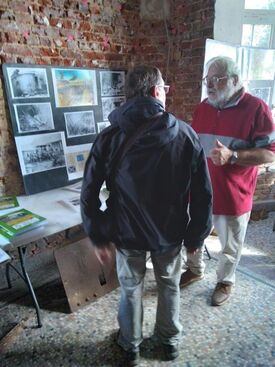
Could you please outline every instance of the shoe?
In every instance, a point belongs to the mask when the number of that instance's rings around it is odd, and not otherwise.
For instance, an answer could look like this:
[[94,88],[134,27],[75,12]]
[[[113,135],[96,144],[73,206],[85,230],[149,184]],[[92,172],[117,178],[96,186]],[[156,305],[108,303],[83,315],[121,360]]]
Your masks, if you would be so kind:
[[204,275],[203,274],[199,275],[195,274],[189,269],[186,269],[188,270],[183,273],[182,273],[180,281],[180,288],[183,288],[196,281],[202,280],[204,277]]
[[214,227],[215,226],[213,226],[210,233],[211,236],[216,236],[217,238],[218,235]]
[[223,283],[217,283],[216,287],[212,295],[212,305],[214,306],[218,306],[222,305],[226,302],[227,302],[230,297],[232,288],[232,285],[227,284]]
[[166,361],[168,361],[176,359],[179,355],[179,353],[178,346],[176,345],[163,344],[162,346],[163,346],[164,357]]
[[115,340],[117,344],[122,350],[125,356],[126,362],[126,366],[133,367],[138,365],[139,364],[140,356],[140,352],[138,347],[135,349],[130,349],[126,351],[118,342],[120,331],[120,329],[118,329],[118,330],[115,334]]
[[139,350],[127,350],[129,351],[125,351],[126,355],[126,365],[130,367],[138,366],[140,358],[140,354]]

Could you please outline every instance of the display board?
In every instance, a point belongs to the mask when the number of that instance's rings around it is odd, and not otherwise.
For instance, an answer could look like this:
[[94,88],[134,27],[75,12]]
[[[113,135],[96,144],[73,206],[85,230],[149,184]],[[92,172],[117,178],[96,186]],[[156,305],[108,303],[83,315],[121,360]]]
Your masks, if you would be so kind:
[[3,64],[3,70],[4,78],[13,131],[26,194],[32,194],[71,184],[82,178],[85,163],[92,145],[98,133],[109,125],[108,116],[111,111],[125,102],[124,88],[125,80],[125,70],[116,70],[75,68],[41,65],[13,64]]

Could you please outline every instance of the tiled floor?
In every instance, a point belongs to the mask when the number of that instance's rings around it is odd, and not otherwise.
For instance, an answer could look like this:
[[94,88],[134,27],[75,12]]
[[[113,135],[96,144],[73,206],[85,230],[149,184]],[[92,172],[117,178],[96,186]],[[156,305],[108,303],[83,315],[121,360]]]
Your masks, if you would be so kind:
[[[144,296],[144,334],[145,340],[142,347],[142,356],[140,366],[223,367],[266,367],[275,366],[275,350],[274,346],[275,334],[275,249],[275,235],[272,230],[275,213],[270,213],[268,219],[249,224],[246,242],[240,266],[237,272],[237,282],[231,301],[221,307],[210,307],[211,293],[215,285],[216,260],[219,243],[216,237],[210,237],[207,241],[207,246],[214,258],[207,261],[207,270],[205,279],[192,285],[181,291],[181,319],[184,330],[179,359],[173,362],[162,362],[159,349],[154,349],[148,338],[153,331],[156,303],[156,291],[152,270],[147,272]],[[116,314],[119,295],[119,289],[72,314],[68,314],[64,290],[58,281],[37,291],[42,308],[43,327],[39,329],[35,328],[36,318],[27,296],[0,308],[0,326],[2,330],[10,324],[24,320],[23,325],[11,339],[8,345],[3,348],[0,363],[1,367],[32,366],[76,367],[101,366],[125,366],[121,352],[114,342],[114,337],[117,330]]]

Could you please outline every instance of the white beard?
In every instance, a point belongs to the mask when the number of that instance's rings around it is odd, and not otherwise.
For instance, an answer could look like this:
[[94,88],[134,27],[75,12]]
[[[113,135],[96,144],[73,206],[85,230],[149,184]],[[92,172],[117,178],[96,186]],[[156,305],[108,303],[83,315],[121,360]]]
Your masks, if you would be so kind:
[[214,99],[211,98],[211,96],[208,96],[208,103],[217,108],[222,108],[231,98],[238,90],[240,88],[236,86],[235,87],[232,80],[229,80],[225,88],[217,93],[217,97]]

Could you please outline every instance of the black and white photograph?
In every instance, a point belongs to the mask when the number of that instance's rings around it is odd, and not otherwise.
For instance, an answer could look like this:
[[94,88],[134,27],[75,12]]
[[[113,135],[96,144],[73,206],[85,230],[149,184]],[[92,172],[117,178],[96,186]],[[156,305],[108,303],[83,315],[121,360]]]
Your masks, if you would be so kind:
[[12,98],[18,98],[27,99],[25,98],[49,97],[49,93],[47,77],[46,70],[42,68],[26,68],[8,67],[7,70],[8,78],[11,91]]
[[122,95],[126,92],[124,92],[125,78],[125,72],[121,71],[102,71],[100,72],[101,94],[103,96],[113,96]]
[[97,125],[98,133],[99,133],[107,127],[110,126],[110,122],[108,121],[104,121],[102,122],[98,122]]
[[65,166],[65,137],[64,132],[57,132],[53,133],[25,136],[15,137],[16,144],[18,153],[21,170],[23,175],[26,175],[49,170],[60,168]]
[[91,109],[91,111],[84,111],[76,112],[64,113],[67,137],[70,138],[87,135],[96,134],[96,129],[95,124],[94,113]]
[[82,178],[85,166],[86,161],[89,155],[92,146],[92,142],[88,144],[83,144],[72,146],[66,146],[65,151],[66,164],[68,177],[69,180],[73,180],[75,179]]
[[50,103],[29,103],[27,104],[16,104],[14,105],[16,120],[17,125],[19,133],[28,133],[32,132],[41,131],[51,130],[55,129],[54,124],[52,112],[51,105]]
[[103,119],[104,121],[108,120],[108,115],[116,108],[122,105],[125,101],[125,97],[123,96],[119,97],[102,97],[102,109]]

